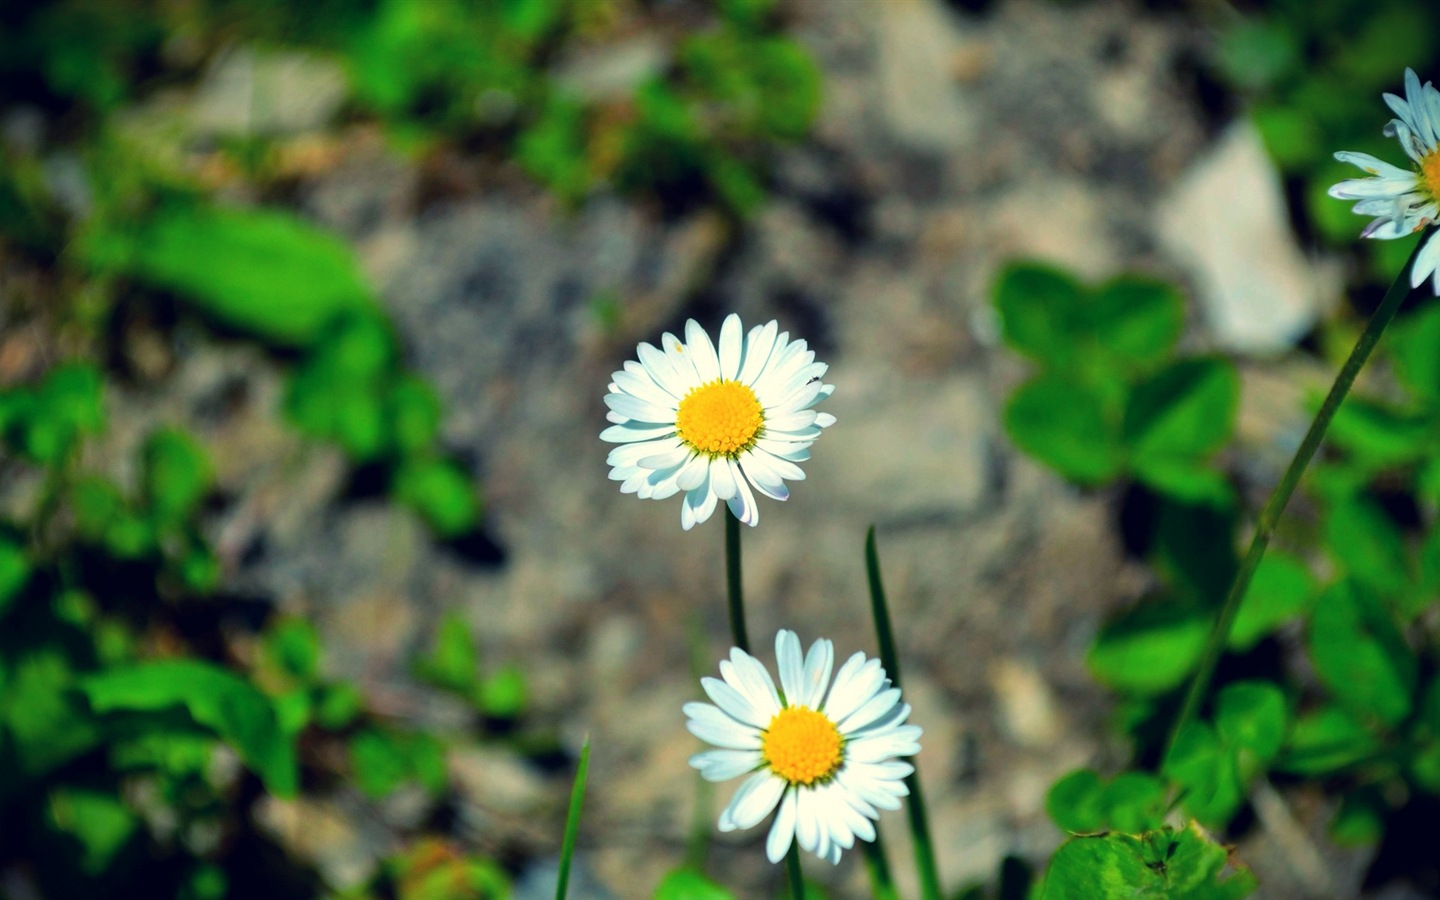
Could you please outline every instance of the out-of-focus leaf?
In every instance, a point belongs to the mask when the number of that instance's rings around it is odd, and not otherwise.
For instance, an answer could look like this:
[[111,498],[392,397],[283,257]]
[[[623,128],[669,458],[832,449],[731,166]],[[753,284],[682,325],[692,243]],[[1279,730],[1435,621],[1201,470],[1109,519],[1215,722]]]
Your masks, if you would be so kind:
[[1055,267],[1033,263],[1018,263],[1010,266],[999,276],[994,289],[994,300],[1004,338],[1012,349],[1037,361],[1060,367],[1071,365],[1076,351],[1075,325],[1088,292],[1068,273]]
[[1288,724],[1287,708],[1284,696],[1278,687],[1271,682],[1255,680],[1229,684],[1221,691],[1216,699],[1215,723],[1221,740],[1227,747],[1243,749],[1253,754],[1260,764],[1268,763],[1276,757],[1283,744]]
[[1099,393],[1073,380],[1057,375],[1042,373],[1032,378],[1012,394],[1003,413],[1006,431],[1016,446],[1066,477],[1085,485],[1100,484],[1120,474],[1123,459],[1117,424],[1106,408],[1105,398]]
[[1404,385],[1417,396],[1433,403],[1440,399],[1440,355],[1434,351],[1440,344],[1440,306],[1422,305],[1412,313],[1394,323],[1387,337],[1395,365],[1396,374]]
[[1124,435],[1137,470],[1143,470],[1149,460],[1200,459],[1214,453],[1229,440],[1233,433],[1239,394],[1239,379],[1233,365],[1224,360],[1213,358],[1191,358],[1178,361],[1138,384],[1131,393],[1124,417]]
[[657,886],[652,900],[734,900],[734,894],[709,879],[701,873],[691,868],[682,868],[671,871]]
[[1389,811],[1382,794],[1373,787],[1362,787],[1347,792],[1329,825],[1328,832],[1331,840],[1342,847],[1364,847],[1376,843],[1384,835],[1385,819]]
[[1433,426],[1427,416],[1405,413],[1387,405],[1352,396],[1343,403],[1332,421],[1327,439],[1370,465],[1391,467],[1426,454]]
[[479,504],[473,484],[456,465],[447,461],[422,457],[407,459],[396,473],[393,492],[396,499],[415,510],[440,535],[450,537],[462,534],[475,526],[479,517]]
[[1388,725],[1398,724],[1410,711],[1417,674],[1417,661],[1390,614],[1371,593],[1353,582],[1342,581],[1336,583],[1321,596],[1312,613],[1309,636],[1310,655],[1319,677],[1331,690],[1338,701],[1358,716],[1372,717]]
[[1112,688],[1134,694],[1151,695],[1162,693],[1179,685],[1197,664],[1210,628],[1210,617],[1202,610],[1171,599],[1142,603],[1104,626],[1087,656],[1087,664],[1098,679]]
[[441,403],[433,388],[423,379],[413,376],[402,376],[391,388],[388,400],[390,424],[396,448],[403,454],[417,454],[433,445],[439,430],[442,417]]
[[1260,561],[1234,621],[1228,645],[1235,650],[1247,650],[1281,624],[1306,612],[1315,598],[1316,585],[1307,567],[1298,560],[1280,551],[1272,550]]
[[506,720],[515,719],[524,711],[528,696],[527,683],[522,670],[515,666],[505,666],[498,669],[483,680],[479,687],[477,705],[484,714],[495,719]]
[[1239,87],[1253,90],[1267,88],[1291,72],[1300,61],[1301,57],[1294,33],[1283,22],[1260,20],[1242,21],[1222,32],[1219,48],[1219,61],[1227,78]]
[[1105,785],[1098,773],[1090,769],[1081,769],[1070,773],[1053,784],[1046,797],[1046,811],[1060,829],[1074,833],[1089,833],[1103,831],[1107,824],[1103,802]]
[[84,681],[81,687],[96,712],[123,712],[154,713],[177,707],[187,710],[196,723],[207,728],[231,745],[277,795],[291,797],[298,786],[295,748],[280,727],[274,707],[258,690],[235,674],[199,660],[179,659],[145,663],[109,670]]
[[1369,758],[1380,749],[1379,742],[1358,719],[1339,707],[1329,706],[1297,717],[1276,768],[1284,771],[1305,776],[1329,774]]
[[49,827],[70,837],[80,845],[75,861],[86,874],[95,877],[103,875],[137,831],[140,823],[137,816],[114,794],[65,785],[56,789],[49,795],[46,807],[46,822]]
[[0,617],[4,614],[24,588],[29,579],[31,568],[28,556],[21,545],[0,533]]
[[417,780],[432,792],[443,788],[446,778],[442,746],[431,736],[420,732],[406,733],[386,731],[370,728],[357,733],[349,742],[350,759],[356,784],[372,798],[383,798],[408,781]]
[[1162,766],[1163,773],[1179,784],[1184,792],[1183,805],[1195,818],[1211,827],[1224,827],[1239,809],[1245,797],[1235,751],[1225,746],[1207,723],[1193,721],[1186,724],[1176,738]]
[[1325,526],[1326,542],[1331,552],[1355,580],[1389,597],[1402,597],[1408,593],[1414,581],[1413,567],[1407,554],[1403,536],[1393,520],[1374,502],[1360,497],[1340,499],[1332,504]]
[[126,267],[131,274],[160,287],[167,288],[217,320],[279,344],[305,346],[314,342],[333,319],[347,312],[373,309],[373,300],[349,247],[337,238],[284,212],[176,206],[159,214],[136,234]]
[[477,648],[468,624],[460,613],[450,612],[444,616],[436,629],[434,641],[430,652],[416,661],[415,672],[417,676],[432,684],[469,698],[473,696],[479,680],[479,661]]
[[321,651],[319,637],[313,624],[302,618],[287,618],[272,627],[263,638],[261,646],[262,653],[269,664],[300,684],[309,684],[317,677]]
[[193,512],[210,488],[211,476],[209,461],[203,450],[191,436],[177,429],[160,429],[151,435],[143,448],[142,483],[145,497],[155,518],[162,523],[173,524],[185,519]]

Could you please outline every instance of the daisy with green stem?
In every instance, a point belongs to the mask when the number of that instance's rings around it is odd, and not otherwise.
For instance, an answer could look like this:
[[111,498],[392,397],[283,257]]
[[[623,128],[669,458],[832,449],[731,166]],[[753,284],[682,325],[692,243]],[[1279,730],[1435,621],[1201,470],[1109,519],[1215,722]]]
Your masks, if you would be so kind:
[[782,501],[790,496],[785,482],[805,479],[799,464],[809,458],[809,447],[836,418],[813,408],[834,390],[820,380],[827,370],[803,340],[791,341],[774,320],[745,332],[738,316],[731,314],[722,323],[717,347],[696,320],[687,321],[684,341],[669,333],[663,335],[660,349],[643,342],[637,348],[638,361],[628,361],[614,374],[605,399],[612,424],[601,433],[602,440],[621,444],[609,453],[610,479],[621,482],[621,492],[659,501],[682,493],[681,524],[687,530],[708,519],[722,500],[738,521],[753,526],[760,520],[754,492]]
[[878,661],[856,652],[832,675],[834,651],[830,640],[817,640],[804,655],[796,633],[782,629],[775,639],[780,688],[758,660],[737,647],[720,664],[721,678],[702,678],[702,686],[713,703],[693,702],[683,706],[690,732],[718,748],[698,753],[689,761],[707,781],[720,782],[748,774],[719,818],[721,832],[753,827],[776,811],[766,844],[767,857],[778,864],[794,844],[834,864],[858,839],[874,841],[879,809],[897,809],[909,791],[903,780],[915,770],[899,758],[918,754],[921,727],[905,724],[910,712]]
[[[1422,86],[1414,70],[1405,69],[1405,98],[1387,92],[1383,98],[1397,117],[1386,124],[1384,135],[1397,138],[1413,166],[1405,170],[1365,153],[1344,151],[1334,154],[1339,161],[1355,164],[1373,177],[1344,181],[1329,188],[1329,194],[1337,199],[1356,200],[1353,212],[1374,217],[1362,232],[1362,238],[1397,239],[1429,227],[1440,218],[1440,91],[1429,81]],[[1414,289],[1430,278],[1433,292],[1440,296],[1440,240],[1426,235],[1410,269],[1410,286]]]

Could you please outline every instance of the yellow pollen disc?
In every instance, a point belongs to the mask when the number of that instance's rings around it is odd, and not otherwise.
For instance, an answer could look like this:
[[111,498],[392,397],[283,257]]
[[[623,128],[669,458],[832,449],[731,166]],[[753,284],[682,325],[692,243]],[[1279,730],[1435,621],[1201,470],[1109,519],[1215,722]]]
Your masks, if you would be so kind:
[[839,768],[843,760],[843,741],[835,725],[824,714],[805,707],[790,707],[781,710],[762,734],[762,756],[769,768],[792,785],[809,785],[829,779]]
[[1423,158],[1420,165],[1421,173],[1421,179],[1431,198],[1440,200],[1440,148],[1437,148]]
[[680,402],[676,420],[677,434],[684,443],[701,452],[714,456],[736,457],[753,444],[763,425],[763,410],[754,392],[747,386],[736,381],[716,379],[691,390]]

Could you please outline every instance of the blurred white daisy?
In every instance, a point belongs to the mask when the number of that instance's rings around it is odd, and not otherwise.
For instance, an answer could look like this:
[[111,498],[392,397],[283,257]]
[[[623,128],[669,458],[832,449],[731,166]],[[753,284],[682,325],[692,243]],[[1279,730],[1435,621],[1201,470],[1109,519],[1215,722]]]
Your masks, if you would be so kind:
[[752,526],[758,524],[758,510],[751,488],[779,501],[789,497],[785,482],[805,479],[798,463],[809,459],[809,447],[836,418],[812,408],[834,390],[820,380],[829,367],[816,361],[804,340],[791,341],[774,320],[743,333],[739,317],[731,313],[722,324],[717,348],[695,320],[687,321],[684,343],[668,332],[663,335],[660,350],[646,342],[637,346],[638,361],[625,361],[623,371],[613,373],[606,400],[612,425],[601,432],[601,439],[623,445],[610,451],[611,480],[621,481],[621,492],[637,494],[641,499],[664,499],[684,491],[680,520],[686,531],[709,518],[720,500],[725,500],[737,519]]
[[[1398,137],[1403,150],[1412,161],[1411,170],[1402,169],[1365,153],[1344,151],[1334,154],[1339,161],[1355,164],[1373,177],[1344,181],[1329,188],[1329,195],[1340,199],[1357,200],[1353,212],[1374,217],[1362,232],[1362,237],[1388,239],[1404,237],[1435,223],[1440,216],[1440,92],[1430,81],[1421,86],[1415,71],[1407,68],[1405,75],[1405,99],[1386,92],[1384,99],[1397,116],[1384,129],[1385,136]],[[1421,239],[1427,242],[1415,260],[1411,273],[1411,286],[1416,287],[1433,276],[1433,291],[1440,296],[1440,241],[1431,236]]]
[[817,640],[804,657],[796,633],[782,629],[775,638],[780,691],[761,662],[736,647],[719,667],[723,679],[704,678],[701,685],[714,704],[695,701],[684,706],[689,731],[718,748],[696,754],[689,761],[707,781],[718,782],[749,773],[719,818],[721,832],[753,827],[779,807],[766,844],[768,859],[779,863],[795,839],[801,847],[834,864],[856,839],[874,840],[879,809],[898,809],[908,789],[902,780],[914,771],[911,765],[896,758],[918,754],[921,727],[904,724],[911,711],[876,660],[857,652],[842,665],[831,683],[834,654],[830,640]]

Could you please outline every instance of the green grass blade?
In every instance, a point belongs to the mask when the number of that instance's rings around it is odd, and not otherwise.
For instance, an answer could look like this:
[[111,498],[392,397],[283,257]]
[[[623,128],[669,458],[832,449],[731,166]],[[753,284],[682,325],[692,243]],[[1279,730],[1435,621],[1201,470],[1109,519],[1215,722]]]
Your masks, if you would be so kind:
[[[917,769],[904,780],[910,792],[906,809],[912,834],[914,851],[923,897],[927,900],[940,900],[941,892],[926,808],[919,778]],[[880,567],[874,525],[867,532],[865,554],[872,609],[881,661],[894,686],[900,687],[900,670]]]
[[564,834],[556,890],[556,900],[565,900],[567,893],[570,869],[579,828],[580,815],[588,774],[590,751],[590,741],[587,735],[582,745],[578,766],[571,795]]

